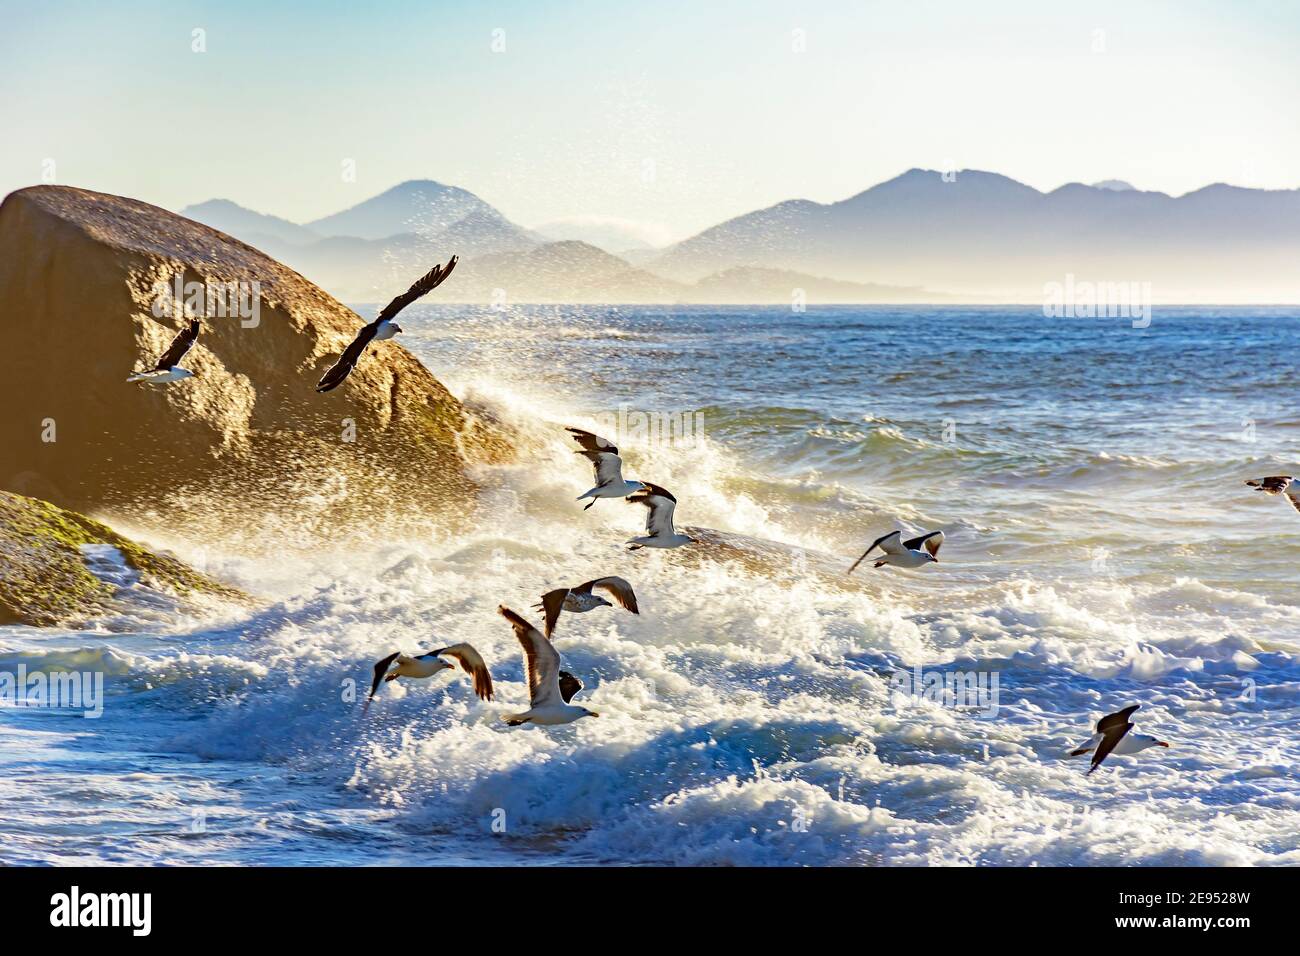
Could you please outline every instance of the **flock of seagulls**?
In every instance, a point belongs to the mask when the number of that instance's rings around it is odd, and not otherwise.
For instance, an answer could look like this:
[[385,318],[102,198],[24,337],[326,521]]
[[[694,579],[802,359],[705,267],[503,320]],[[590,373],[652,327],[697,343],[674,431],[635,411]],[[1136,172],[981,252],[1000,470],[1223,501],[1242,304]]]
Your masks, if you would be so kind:
[[[608,576],[544,593],[535,608],[544,612],[544,634],[512,609],[500,605],[497,612],[510,623],[523,652],[529,688],[529,709],[502,717],[508,725],[562,725],[600,714],[571,702],[584,685],[578,678],[560,668],[560,657],[551,641],[562,612],[581,613],[615,605],[640,615],[634,588],[622,577]],[[593,467],[595,485],[577,497],[587,511],[601,499],[618,499],[647,508],[646,534],[626,541],[630,552],[646,548],[675,549],[698,541],[674,529],[675,496],[661,485],[624,478],[619,450],[612,442],[587,430],[566,428]],[[468,643],[458,643],[412,657],[396,651],[374,664],[371,689],[363,709],[368,709],[382,684],[402,678],[423,679],[458,667],[470,677],[475,695],[486,702],[494,699],[492,676],[481,654]],[[371,342],[388,340],[403,331],[394,319],[404,308],[441,285],[456,267],[459,258],[454,256],[444,265],[437,265],[386,306],[373,321],[363,326],[316,386],[316,392],[331,392],[347,379]],[[1132,734],[1131,716],[1141,705],[1135,704],[1099,719],[1094,736],[1070,753],[1070,757],[1093,753],[1089,775],[1111,754],[1134,754],[1154,746],[1169,747],[1169,743],[1148,735]],[[912,569],[935,563],[945,535],[937,529],[905,540],[898,529],[878,537],[847,571],[849,575],[878,548],[881,553],[873,565]],[[151,385],[169,384],[194,376],[180,364],[200,336],[201,322],[191,318],[153,365],[130,375],[127,382]],[[1300,482],[1289,476],[1272,476],[1245,482],[1268,495],[1284,494],[1300,512]]]

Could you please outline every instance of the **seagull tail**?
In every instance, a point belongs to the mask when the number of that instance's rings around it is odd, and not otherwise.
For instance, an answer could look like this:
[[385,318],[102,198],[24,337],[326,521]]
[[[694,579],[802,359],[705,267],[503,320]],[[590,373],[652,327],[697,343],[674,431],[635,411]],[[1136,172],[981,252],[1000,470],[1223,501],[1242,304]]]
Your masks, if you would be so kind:
[[126,381],[128,383],[132,383],[142,381],[148,377],[148,373],[138,372],[128,377]]

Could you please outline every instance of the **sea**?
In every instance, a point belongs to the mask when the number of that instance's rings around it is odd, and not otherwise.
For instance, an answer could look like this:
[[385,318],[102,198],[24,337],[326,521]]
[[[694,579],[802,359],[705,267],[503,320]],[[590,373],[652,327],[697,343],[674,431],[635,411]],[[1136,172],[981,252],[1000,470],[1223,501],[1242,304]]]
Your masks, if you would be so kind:
[[[419,304],[404,312],[402,341],[463,401],[516,431],[517,459],[473,468],[482,492],[453,527],[331,549],[146,537],[259,596],[257,606],[188,609],[146,598],[123,576],[123,611],[85,631],[0,627],[0,672],[103,674],[102,713],[8,702],[0,708],[0,864],[406,865],[1089,866],[1300,865],[1300,515],[1286,499],[1255,493],[1244,480],[1300,470],[1300,310],[1153,306],[1149,324],[1124,318],[1051,318],[1035,307],[453,307]],[[497,605],[531,616],[542,592],[612,574],[634,586],[641,614],[610,608],[562,616],[554,640],[565,666],[585,683],[577,701],[602,716],[559,727],[506,727],[500,715],[527,707],[522,652]],[[643,531],[645,509],[616,499],[581,507],[593,474],[564,427],[591,428],[618,444],[627,474],[673,492],[678,525],[716,530],[731,546],[627,551],[624,542]],[[417,652],[469,641],[491,665],[497,699],[481,703],[460,671],[386,685],[363,712],[373,662],[393,651]],[[1067,757],[1100,717],[1136,703],[1135,728],[1170,744],[1111,758],[1088,776],[1088,757]],[[893,529],[945,532],[938,562],[913,570],[852,564],[873,540]]]

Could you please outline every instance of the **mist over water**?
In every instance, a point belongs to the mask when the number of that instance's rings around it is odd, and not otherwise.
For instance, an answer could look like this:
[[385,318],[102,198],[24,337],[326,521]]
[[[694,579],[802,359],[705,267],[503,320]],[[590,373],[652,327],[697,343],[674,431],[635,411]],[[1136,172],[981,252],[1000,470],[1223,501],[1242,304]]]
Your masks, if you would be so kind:
[[[1293,403],[1300,330],[1295,309],[1156,309],[1149,329],[1118,319],[1045,319],[1038,309],[815,308],[802,315],[779,309],[537,307],[497,311],[415,305],[404,316],[404,342],[455,392],[520,430],[520,460],[475,474],[485,489],[471,531],[384,538],[331,554],[253,541],[155,541],[266,598],[263,608],[193,617],[153,604],[87,633],[0,627],[0,666],[104,670],[107,697],[102,719],[39,709],[0,709],[0,791],[12,826],[0,862],[424,863],[593,862],[740,864],[1300,864],[1297,733],[1300,729],[1300,613],[1292,584],[1300,553],[1300,513],[1243,486],[1244,478],[1295,472],[1300,425]],[[678,497],[677,521],[785,544],[789,561],[743,563],[684,551],[626,553],[622,542],[640,532],[644,509],[605,499],[585,513],[574,499],[592,480],[562,426],[601,427],[639,412],[691,423],[691,441],[653,443],[617,435],[627,475],[664,485]],[[562,617],[555,644],[600,718],[558,728],[506,728],[499,717],[527,702],[519,646],[494,609],[502,602],[529,616],[542,591],[616,572],[633,582],[643,614],[610,609]],[[469,640],[492,666],[498,700],[479,703],[462,674],[387,685],[366,716],[359,711],[372,662],[394,650],[412,651]],[[892,675],[915,668],[997,675],[997,714],[890,696]],[[1063,758],[1098,716],[1138,702],[1137,728],[1173,745],[1108,761],[1088,779],[1086,758]],[[895,526],[946,532],[940,563],[911,572],[850,565],[871,540]]]

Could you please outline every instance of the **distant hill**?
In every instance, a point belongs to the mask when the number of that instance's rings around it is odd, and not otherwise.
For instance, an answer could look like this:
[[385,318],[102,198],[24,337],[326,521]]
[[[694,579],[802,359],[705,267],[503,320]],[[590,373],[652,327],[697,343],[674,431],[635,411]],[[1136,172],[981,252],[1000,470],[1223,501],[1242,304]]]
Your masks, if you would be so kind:
[[635,225],[616,219],[601,217],[573,217],[568,219],[557,220],[537,226],[533,231],[552,241],[577,240],[626,258],[629,252],[653,251],[654,247]]
[[466,217],[491,214],[500,215],[494,208],[469,191],[428,180],[414,180],[401,183],[382,193],[338,213],[307,223],[307,227],[322,236],[346,236],[375,240],[406,233],[441,232]]
[[214,199],[199,204],[186,207],[180,211],[180,215],[219,230],[254,245],[267,238],[279,243],[302,244],[317,241],[321,236],[308,228],[278,217],[256,212],[225,199]]
[[505,253],[476,258],[461,265],[448,283],[447,292],[452,301],[494,301],[498,289],[508,302],[615,302],[668,303],[682,301],[689,293],[686,285],[635,268],[624,260],[586,243],[578,241],[561,241],[540,246],[521,253]]
[[390,296],[432,265],[457,253],[464,259],[533,248],[546,240],[516,225],[489,204],[465,190],[424,180],[405,182],[352,208],[304,226],[249,210],[227,200],[214,200],[182,210],[182,214],[251,244],[348,301],[370,301]]
[[1216,184],[1176,198],[1162,193],[1074,183],[1045,194],[999,174],[966,170],[946,179],[940,172],[916,169],[842,201],[826,205],[797,199],[728,220],[673,246],[641,265],[651,271],[680,280],[693,280],[739,266],[783,268],[850,281],[944,289],[968,297],[1040,301],[1044,285],[1072,273],[1082,280],[1150,282],[1157,301],[1300,301],[1300,190],[1264,191]]

